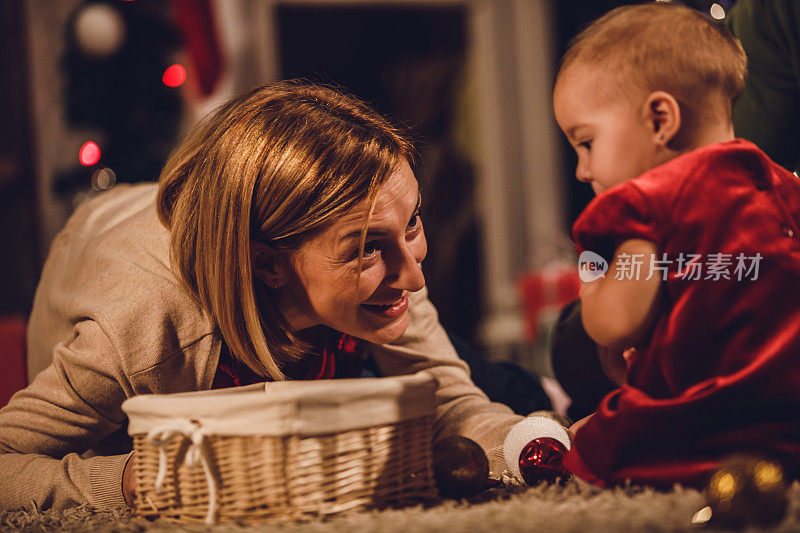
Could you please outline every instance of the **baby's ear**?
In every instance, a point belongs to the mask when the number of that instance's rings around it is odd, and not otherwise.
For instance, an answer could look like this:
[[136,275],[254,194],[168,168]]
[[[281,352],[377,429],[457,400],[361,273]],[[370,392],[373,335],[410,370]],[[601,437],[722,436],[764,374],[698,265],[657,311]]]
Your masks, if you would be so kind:
[[644,110],[645,118],[648,122],[654,143],[661,146],[666,146],[679,132],[681,125],[681,119],[680,106],[676,99],[669,93],[662,91],[654,91],[648,97],[645,103]]

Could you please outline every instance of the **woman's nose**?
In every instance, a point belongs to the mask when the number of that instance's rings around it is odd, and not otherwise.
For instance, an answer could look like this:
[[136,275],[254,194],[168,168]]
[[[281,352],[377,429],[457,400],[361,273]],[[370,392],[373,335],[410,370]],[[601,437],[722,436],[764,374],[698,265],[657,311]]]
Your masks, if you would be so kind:
[[421,267],[421,263],[426,254],[427,246],[423,235],[413,242],[401,247],[396,268],[396,281],[394,285],[398,288],[412,292],[420,290],[425,286],[425,279]]

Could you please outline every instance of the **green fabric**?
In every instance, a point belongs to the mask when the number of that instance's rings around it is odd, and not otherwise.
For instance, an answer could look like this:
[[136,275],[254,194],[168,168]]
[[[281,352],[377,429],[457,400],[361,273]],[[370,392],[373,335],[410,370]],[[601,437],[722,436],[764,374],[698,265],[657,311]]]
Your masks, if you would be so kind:
[[745,90],[734,105],[733,116],[735,136],[748,139],[757,145],[779,164],[791,170],[797,169],[800,162],[800,2],[796,0],[739,0],[728,15],[727,26],[742,43],[748,58],[748,80]]

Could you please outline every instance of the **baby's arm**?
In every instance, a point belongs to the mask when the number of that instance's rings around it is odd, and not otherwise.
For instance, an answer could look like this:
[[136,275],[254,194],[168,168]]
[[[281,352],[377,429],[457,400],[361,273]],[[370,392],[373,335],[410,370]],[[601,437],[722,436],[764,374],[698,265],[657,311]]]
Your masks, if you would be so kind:
[[[650,266],[657,252],[655,244],[649,241],[640,239],[630,239],[621,243],[614,253],[614,258],[605,277],[594,281],[581,283],[580,297],[582,306],[582,319],[585,330],[598,345],[621,352],[631,347],[644,336],[652,324],[657,312],[661,276],[656,274],[647,279],[651,270]],[[629,279],[620,257],[635,257],[641,259],[640,274]]]

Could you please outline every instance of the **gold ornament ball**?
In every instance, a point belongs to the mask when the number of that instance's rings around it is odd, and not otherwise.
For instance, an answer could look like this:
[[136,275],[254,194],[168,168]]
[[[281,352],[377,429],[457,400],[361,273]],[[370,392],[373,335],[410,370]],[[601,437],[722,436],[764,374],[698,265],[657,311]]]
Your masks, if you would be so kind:
[[776,460],[753,454],[736,454],[726,458],[721,465],[711,476],[706,491],[708,504],[712,512],[710,523],[716,526],[731,527],[743,527],[749,525],[768,527],[778,524],[786,514],[788,503],[788,488],[782,466]]

